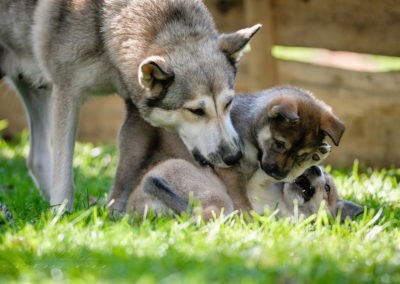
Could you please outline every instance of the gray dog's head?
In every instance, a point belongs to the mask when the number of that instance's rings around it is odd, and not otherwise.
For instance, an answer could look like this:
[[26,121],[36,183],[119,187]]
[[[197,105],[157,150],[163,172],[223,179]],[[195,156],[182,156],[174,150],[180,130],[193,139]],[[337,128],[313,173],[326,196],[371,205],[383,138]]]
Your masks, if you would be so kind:
[[261,28],[260,24],[231,34],[224,34],[214,38],[199,39],[188,37],[185,44],[178,44],[165,54],[151,56],[144,59],[140,65],[138,74],[139,82],[145,92],[146,99],[140,107],[141,112],[145,119],[153,125],[176,131],[196,160],[202,164],[208,164],[220,167],[230,166],[238,162],[242,155],[240,140],[232,124],[229,113],[234,94],[234,83],[236,72],[236,65],[244,48],[253,35]]

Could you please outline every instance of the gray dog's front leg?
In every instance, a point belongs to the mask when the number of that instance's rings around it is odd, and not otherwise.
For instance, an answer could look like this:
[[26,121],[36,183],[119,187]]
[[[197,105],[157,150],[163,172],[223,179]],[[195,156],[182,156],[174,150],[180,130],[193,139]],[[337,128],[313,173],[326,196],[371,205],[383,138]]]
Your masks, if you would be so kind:
[[43,196],[49,201],[50,197],[51,182],[53,170],[53,156],[51,150],[51,135],[50,131],[51,113],[51,101],[50,90],[48,90],[46,86],[36,87],[25,81],[22,75],[18,78],[10,78],[13,85],[17,90],[26,111],[29,127],[29,138],[30,142],[29,153],[27,164],[31,175],[36,184],[39,188]]
[[54,168],[52,186],[50,193],[50,205],[55,206],[66,202],[67,206],[66,210],[72,210],[74,196],[73,173],[73,156],[75,144],[75,139],[80,106],[81,105],[80,98],[66,91],[53,86],[53,108],[52,133],[54,157]]

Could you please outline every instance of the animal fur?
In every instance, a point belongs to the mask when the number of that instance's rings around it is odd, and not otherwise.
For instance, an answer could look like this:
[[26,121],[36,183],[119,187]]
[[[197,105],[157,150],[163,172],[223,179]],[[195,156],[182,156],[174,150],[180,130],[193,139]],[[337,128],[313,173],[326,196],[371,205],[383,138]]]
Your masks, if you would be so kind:
[[[200,209],[195,214],[200,214],[205,221],[211,220],[223,214],[227,215],[234,212],[233,202],[229,195],[226,186],[208,169],[200,169],[185,160],[171,159],[160,163],[146,173],[141,182],[131,196],[128,205],[128,211],[138,215],[142,215],[149,211],[153,211],[157,215],[189,213],[189,205],[199,203]],[[275,183],[258,191],[249,190],[249,197],[255,212],[262,215],[267,211],[274,212],[277,218],[290,218],[296,220],[302,219],[318,213],[321,210],[325,210],[334,218],[340,216],[341,223],[347,218],[353,218],[363,212],[363,207],[356,203],[341,199],[331,176],[324,171],[322,167],[314,166],[309,168],[292,183],[285,182]]]
[[[238,95],[234,98],[231,113],[232,120],[244,144],[244,156],[238,165],[225,169],[215,168],[214,172],[222,181],[231,199],[235,210],[251,211],[253,207],[248,197],[248,191],[262,190],[279,181],[287,181],[291,182],[307,168],[320,162],[329,154],[330,146],[324,141],[328,137],[338,144],[344,131],[344,125],[333,113],[329,107],[312,96],[309,92],[292,87],[280,87],[266,90],[258,93]],[[158,133],[158,139],[160,143],[153,153],[153,157],[148,160],[153,162],[142,172],[148,176],[147,171],[152,172],[152,165],[170,159],[184,159],[193,163],[189,156],[181,151],[176,153],[176,149],[183,149],[179,146],[179,138],[160,129]],[[193,185],[190,179],[178,178],[182,183],[183,191],[188,192]],[[169,178],[175,187],[178,184],[169,176]],[[168,167],[174,167],[174,163],[167,163]],[[167,165],[161,167],[167,171]],[[129,175],[127,168],[124,174]],[[202,164],[207,167],[207,162]],[[139,188],[143,188],[142,184]]]
[[288,217],[302,219],[317,213],[322,209],[327,211],[335,219],[339,214],[342,222],[347,218],[353,218],[363,212],[363,207],[353,202],[341,199],[332,177],[321,166],[312,166],[292,182],[285,182],[275,183],[262,190],[250,190],[248,194],[254,209],[257,213],[262,214],[267,210],[271,212],[275,211],[278,218]]
[[[80,107],[88,96],[117,93],[126,101],[128,113],[119,137],[120,150],[126,155],[121,157],[113,190],[111,194],[116,211],[125,209],[120,201],[128,197],[139,172],[146,164],[146,159],[155,143],[154,127],[163,127],[177,133],[191,153],[213,165],[225,167],[238,161],[242,155],[238,136],[233,127],[229,115],[229,105],[234,95],[233,88],[237,62],[245,45],[260,27],[259,25],[230,34],[219,35],[207,10],[201,1],[193,0],[51,0],[2,0],[0,4],[0,74],[5,75],[18,92],[28,115],[30,134],[30,150],[28,161],[30,172],[44,196],[52,206],[67,202],[67,207],[71,210],[73,202],[73,177],[72,164],[75,138]],[[199,111],[204,105],[213,110],[205,116],[203,122],[199,124]],[[142,132],[130,133],[131,124],[143,125]],[[130,167],[129,178],[120,180],[125,167]],[[210,135],[204,136],[198,134],[207,130]]]

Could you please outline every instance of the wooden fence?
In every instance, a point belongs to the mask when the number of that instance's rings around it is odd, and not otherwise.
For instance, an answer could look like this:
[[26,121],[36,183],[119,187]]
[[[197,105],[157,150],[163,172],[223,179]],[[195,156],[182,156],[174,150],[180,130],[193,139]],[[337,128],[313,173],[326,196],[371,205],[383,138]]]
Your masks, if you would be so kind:
[[[400,2],[393,0],[338,0],[334,1],[324,0],[206,0],[205,2],[214,17],[218,29],[222,32],[230,32],[257,23],[263,24],[263,28],[251,42],[251,52],[245,55],[239,65],[239,72],[236,85],[238,91],[254,91],[280,84],[288,84],[308,89],[332,107],[337,115],[345,122],[347,129],[340,146],[334,149],[327,161],[332,164],[350,166],[356,158],[365,164],[377,167],[400,166],[400,78],[400,72],[372,72],[344,70],[325,66],[275,59],[271,53],[271,48],[276,45],[321,48],[333,50],[393,56],[400,57]],[[122,122],[123,108],[121,100],[115,96],[103,98],[95,98],[86,103],[82,111],[80,128],[78,139],[86,141],[115,142],[119,126]],[[12,134],[22,129],[25,124],[20,105],[16,97],[0,86],[0,119],[7,118],[11,123],[6,133]]]
[[400,165],[400,72],[359,72],[303,63],[278,60],[271,55],[271,48],[276,45],[321,48],[332,50],[392,56],[400,57],[400,2],[391,0],[371,1],[351,0],[208,0],[206,2],[215,19],[217,27],[223,32],[229,32],[259,22],[264,26],[251,43],[251,52],[243,57],[239,70],[237,89],[244,91],[252,91],[280,84],[289,84],[309,89],[318,97],[330,105],[348,127],[340,146],[333,151],[327,161],[333,164],[350,166],[355,158],[366,164],[379,167],[383,166]]

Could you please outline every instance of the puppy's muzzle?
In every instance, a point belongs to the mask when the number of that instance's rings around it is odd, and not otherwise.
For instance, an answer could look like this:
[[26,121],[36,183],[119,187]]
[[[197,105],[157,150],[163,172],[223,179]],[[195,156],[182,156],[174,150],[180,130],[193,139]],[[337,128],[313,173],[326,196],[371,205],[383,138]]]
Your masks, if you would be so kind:
[[304,173],[295,179],[295,184],[302,188],[304,190],[308,190],[312,187],[311,180],[314,177],[320,177],[322,174],[321,168],[317,166],[313,166],[304,171]]
[[280,180],[284,179],[288,175],[289,171],[283,171],[279,169],[277,165],[273,164],[261,164],[261,167],[265,173],[266,173],[270,176],[276,179],[276,180]]
[[313,166],[309,168],[304,172],[305,175],[309,175],[316,176],[318,177],[322,175],[322,171],[321,171],[320,167],[316,166]]
[[316,166],[312,166],[303,173],[303,174],[296,178],[295,183],[301,190],[301,194],[304,199],[305,202],[309,201],[314,195],[315,193],[315,189],[312,184],[310,180],[311,175],[312,176],[321,176],[322,173],[320,168]]

